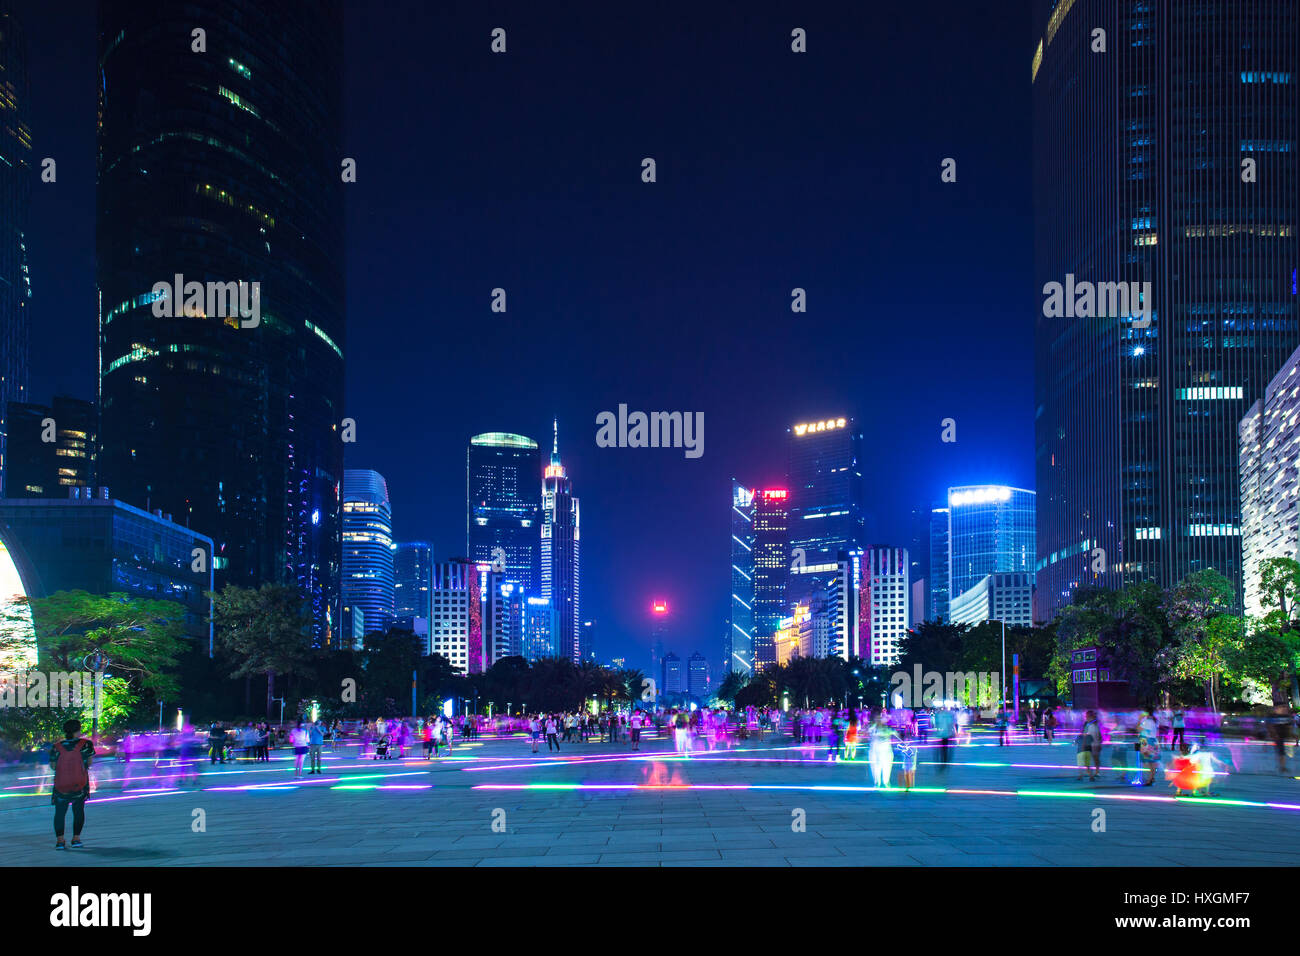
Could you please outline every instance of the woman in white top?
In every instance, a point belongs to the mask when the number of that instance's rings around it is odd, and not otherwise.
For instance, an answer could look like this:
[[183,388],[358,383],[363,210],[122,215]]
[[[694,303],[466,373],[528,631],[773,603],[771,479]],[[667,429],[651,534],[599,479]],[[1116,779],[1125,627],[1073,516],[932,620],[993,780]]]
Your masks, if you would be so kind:
[[307,731],[303,728],[303,724],[300,720],[290,734],[295,756],[295,779],[303,776],[303,763],[309,747],[309,740]]

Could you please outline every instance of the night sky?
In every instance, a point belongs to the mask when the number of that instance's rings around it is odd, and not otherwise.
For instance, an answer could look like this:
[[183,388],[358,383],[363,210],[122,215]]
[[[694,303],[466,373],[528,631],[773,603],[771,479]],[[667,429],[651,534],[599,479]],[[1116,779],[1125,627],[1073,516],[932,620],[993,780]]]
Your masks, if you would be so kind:
[[[867,503],[879,543],[908,545],[911,509],[932,504],[950,484],[997,482],[1033,488],[1033,289],[1031,271],[1029,66],[1033,48],[1028,0],[937,4],[812,3],[448,3],[354,2],[348,7],[344,155],[358,159],[358,182],[347,189],[347,412],[359,425],[346,465],[378,469],[388,480],[398,540],[432,540],[437,560],[464,554],[466,441],[477,431],[521,431],[549,450],[551,417],[559,417],[561,452],[582,503],[582,617],[598,621],[597,655],[648,668],[650,598],[663,595],[673,605],[669,649],[719,659],[729,607],[729,481],[782,487],[788,425],[801,420],[854,414],[865,434]],[[34,155],[58,159],[58,184],[35,186],[31,253],[33,297],[31,398],[95,397],[94,188],[95,4],[62,0],[30,5]],[[688,460],[679,449],[597,449],[595,415],[623,402],[632,410],[704,411],[704,457]],[[490,30],[507,29],[508,53],[490,53]],[[958,442],[940,443],[940,420],[956,418]],[[958,160],[958,182],[940,183],[942,158]],[[807,289],[808,313],[789,311],[793,287]],[[790,52],[792,28],[807,30],[808,53]],[[489,311],[492,288],[506,289],[508,313]],[[658,183],[641,183],[642,158],[656,159]]]

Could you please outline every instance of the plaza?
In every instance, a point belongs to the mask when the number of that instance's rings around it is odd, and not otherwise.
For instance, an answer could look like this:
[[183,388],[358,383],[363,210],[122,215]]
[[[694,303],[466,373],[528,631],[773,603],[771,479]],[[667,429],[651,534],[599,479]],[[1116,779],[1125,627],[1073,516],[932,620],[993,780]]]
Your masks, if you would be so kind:
[[29,768],[0,776],[0,864],[7,866],[1099,866],[1274,866],[1300,863],[1300,783],[1278,772],[1272,748],[1252,742],[1215,747],[1237,770],[1216,780],[1213,797],[1175,797],[1161,775],[1153,787],[1134,786],[1122,772],[1108,768],[1096,783],[1076,779],[1073,744],[1020,738],[1001,748],[994,737],[977,734],[943,769],[937,748],[922,748],[915,790],[874,790],[865,760],[829,763],[823,747],[796,747],[783,735],[679,757],[668,739],[650,737],[636,753],[625,744],[579,743],[535,754],[522,736],[459,742],[451,756],[386,760],[360,759],[354,744],[326,756],[322,775],[293,778],[293,759],[278,751],[270,762],[200,763],[198,785],[179,786],[166,762],[136,761],[124,785],[125,764],[106,760],[96,763],[97,789],[87,806],[86,849],[53,852],[48,787]]

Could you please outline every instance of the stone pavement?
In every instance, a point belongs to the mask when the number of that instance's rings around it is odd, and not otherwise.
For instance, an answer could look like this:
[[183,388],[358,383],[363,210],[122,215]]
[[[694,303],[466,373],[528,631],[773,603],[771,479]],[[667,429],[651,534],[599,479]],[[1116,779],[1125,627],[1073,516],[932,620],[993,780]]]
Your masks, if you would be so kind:
[[53,852],[51,809],[29,771],[0,774],[0,865],[117,866],[400,865],[513,866],[553,865],[1082,866],[1293,865],[1300,863],[1300,780],[1278,774],[1266,751],[1249,748],[1251,772],[1235,773],[1216,785],[1218,802],[1197,798],[1174,800],[1162,777],[1153,788],[1134,787],[1110,770],[1098,784],[1076,781],[1072,745],[1022,742],[1003,749],[978,736],[975,745],[957,749],[954,764],[941,770],[936,751],[923,750],[916,791],[873,791],[866,762],[829,764],[821,751],[794,749],[786,738],[744,742],[733,748],[676,759],[666,741],[651,741],[636,755],[624,744],[566,744],[556,760],[517,738],[458,745],[452,758],[379,761],[357,758],[355,748],[327,757],[325,775],[292,780],[292,758],[203,768],[200,786],[177,787],[169,769],[133,764],[134,781],[123,789],[123,764],[100,763],[98,790],[87,807],[86,850]]

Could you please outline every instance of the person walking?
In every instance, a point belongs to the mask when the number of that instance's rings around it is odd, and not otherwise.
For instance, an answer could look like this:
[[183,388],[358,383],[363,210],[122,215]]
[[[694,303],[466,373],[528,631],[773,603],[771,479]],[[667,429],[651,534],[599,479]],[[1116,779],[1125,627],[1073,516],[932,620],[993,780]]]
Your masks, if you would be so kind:
[[1043,728],[1045,741],[1050,744],[1054,741],[1054,736],[1058,721],[1055,707],[1050,707],[1043,718]]
[[995,719],[995,725],[998,731],[999,741],[999,746],[1002,747],[1006,746],[1008,741],[1008,726],[1009,722],[1005,707],[1000,707]]
[[85,802],[90,792],[90,780],[89,769],[95,753],[92,742],[80,735],[81,722],[72,718],[63,724],[64,739],[52,746],[49,755],[49,763],[53,771],[51,802],[54,807],[54,829],[56,837],[55,850],[65,850],[65,829],[67,812],[70,806],[73,812],[72,848],[79,848],[83,846],[80,836],[85,824]]
[[549,754],[553,748],[555,752],[560,752],[560,743],[558,739],[558,724],[553,714],[547,717],[545,727]]
[[1184,708],[1180,705],[1174,708],[1171,717],[1171,724],[1170,747],[1174,748],[1176,743],[1180,750],[1186,746],[1185,739],[1186,717]]
[[531,737],[531,753],[537,753],[539,749],[539,744],[541,732],[541,725],[537,716],[533,715],[529,720],[528,724]]
[[310,760],[310,767],[309,774],[321,774],[321,757],[325,734],[324,724],[319,720],[311,723],[308,733],[308,740]]
[[950,747],[953,737],[956,732],[956,719],[952,711],[945,707],[938,710],[933,716],[933,723],[935,734],[940,744],[940,770],[945,771],[950,759]]
[[294,779],[300,778],[303,774],[303,764],[309,748],[309,736],[300,719],[290,734],[295,756],[295,768]]
[[1142,786],[1150,786],[1154,784],[1159,762],[1160,747],[1158,723],[1152,711],[1148,709],[1140,721],[1138,726],[1140,758],[1144,772],[1148,778],[1142,781]]
[[894,756],[892,740],[896,735],[894,729],[887,724],[883,710],[870,727],[869,762],[874,786],[878,788],[889,788]]
[[215,764],[219,762],[225,764],[225,749],[226,733],[219,722],[213,722],[210,726],[208,739],[210,751],[210,763]]
[[634,751],[639,750],[639,745],[643,720],[642,714],[640,710],[633,710],[630,721],[630,741]]
[[918,761],[918,749],[914,735],[909,728],[905,728],[900,735],[897,751],[903,786],[906,791],[915,786],[915,778]]

